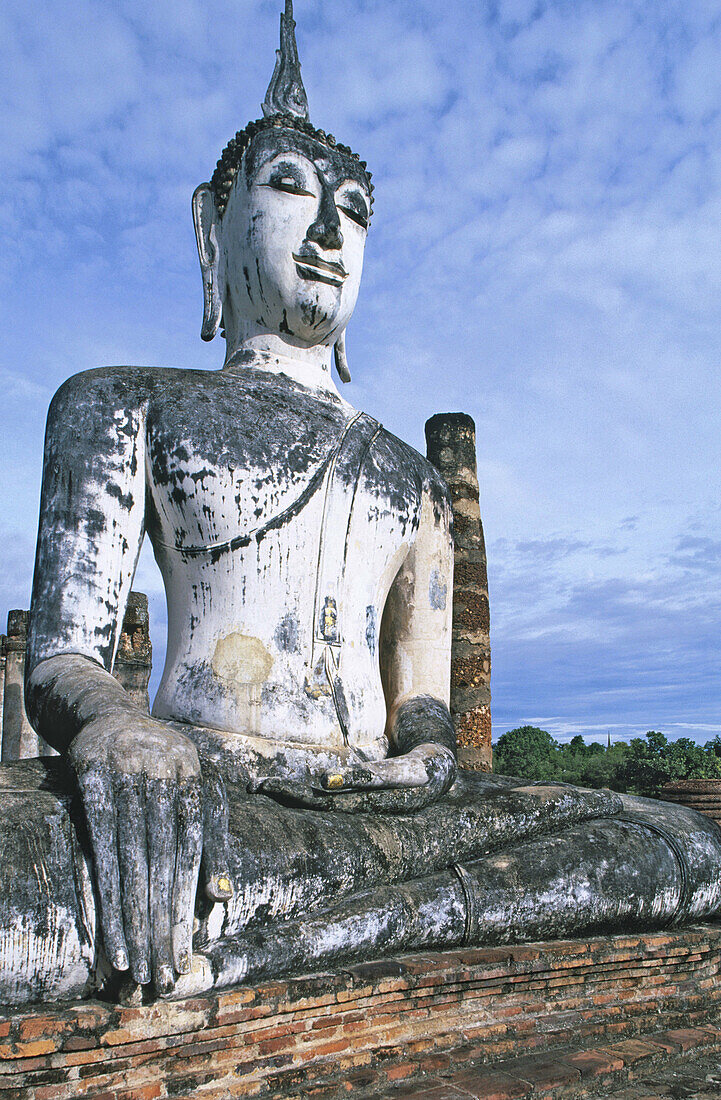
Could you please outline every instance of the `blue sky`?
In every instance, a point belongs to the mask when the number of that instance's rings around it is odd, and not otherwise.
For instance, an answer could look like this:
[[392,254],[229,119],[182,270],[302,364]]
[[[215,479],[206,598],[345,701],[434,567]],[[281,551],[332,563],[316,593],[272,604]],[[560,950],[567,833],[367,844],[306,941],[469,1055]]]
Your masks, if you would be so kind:
[[[475,417],[491,590],[495,735],[524,721],[542,725],[555,735],[628,736],[653,728],[705,740],[721,730],[718,680],[721,595],[719,372],[721,357],[721,18],[716,2],[679,0],[296,0],[299,44],[313,120],[361,152],[375,173],[376,205],[361,296],[347,339],[354,379],[347,396],[420,448],[425,419],[437,411],[463,410]],[[190,213],[192,189],[210,175],[224,143],[258,111],[273,67],[281,0],[5,0],[0,13],[1,304],[0,397],[3,478],[0,482],[0,614],[29,603],[45,411],[54,390],[70,373],[109,362],[218,368],[223,348],[199,341],[202,304]],[[156,651],[161,649],[166,614],[151,555],[144,551],[137,584],[151,593]]]

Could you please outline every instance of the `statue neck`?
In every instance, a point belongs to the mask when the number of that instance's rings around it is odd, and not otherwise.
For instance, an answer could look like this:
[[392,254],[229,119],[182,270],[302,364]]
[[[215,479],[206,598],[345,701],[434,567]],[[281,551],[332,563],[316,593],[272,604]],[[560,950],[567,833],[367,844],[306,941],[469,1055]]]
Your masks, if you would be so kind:
[[227,339],[224,370],[241,370],[248,367],[254,367],[274,373],[281,373],[309,388],[348,404],[341,395],[331,375],[332,347],[324,345],[311,347],[299,346],[289,343],[280,335],[268,333],[248,333],[235,340]]

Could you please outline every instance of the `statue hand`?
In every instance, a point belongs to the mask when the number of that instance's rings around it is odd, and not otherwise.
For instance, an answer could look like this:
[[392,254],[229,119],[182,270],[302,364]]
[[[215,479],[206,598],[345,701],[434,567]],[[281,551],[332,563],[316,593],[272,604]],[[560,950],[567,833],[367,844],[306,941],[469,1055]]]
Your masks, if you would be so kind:
[[323,773],[320,788],[303,781],[284,779],[266,779],[257,787],[261,792],[285,804],[338,812],[413,813],[438,800],[449,790],[455,780],[457,767],[453,753],[445,746],[429,743],[417,747],[405,754],[375,763],[354,764],[332,773]]
[[227,863],[227,809],[222,781],[214,773],[204,775],[193,741],[136,711],[122,709],[94,718],[81,729],[69,748],[68,757],[76,773],[92,845],[103,938],[108,959],[117,970],[129,970],[137,983],[146,984],[152,976],[158,993],[171,992],[177,974],[187,973],[191,966],[195,893],[202,859],[207,894],[214,900],[227,900],[232,893]]
[[455,780],[457,769],[455,758],[449,749],[442,745],[429,743],[420,745],[404,754],[373,763],[352,764],[333,773],[325,773],[321,778],[322,788],[330,792],[389,790],[416,788],[423,787],[433,792],[434,798],[439,798],[447,791]]

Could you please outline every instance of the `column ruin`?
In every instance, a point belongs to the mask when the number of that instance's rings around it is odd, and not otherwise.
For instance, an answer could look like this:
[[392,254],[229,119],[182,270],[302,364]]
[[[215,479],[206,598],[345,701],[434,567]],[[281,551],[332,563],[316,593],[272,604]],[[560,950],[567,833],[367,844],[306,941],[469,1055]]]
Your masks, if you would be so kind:
[[432,417],[426,424],[427,456],[443,476],[450,490],[454,521],[455,554],[450,708],[456,728],[461,766],[473,770],[490,770],[492,761],[490,676],[491,668],[489,606],[486,551],[480,509],[477,474],[475,424],[469,415],[462,413],[441,413]]

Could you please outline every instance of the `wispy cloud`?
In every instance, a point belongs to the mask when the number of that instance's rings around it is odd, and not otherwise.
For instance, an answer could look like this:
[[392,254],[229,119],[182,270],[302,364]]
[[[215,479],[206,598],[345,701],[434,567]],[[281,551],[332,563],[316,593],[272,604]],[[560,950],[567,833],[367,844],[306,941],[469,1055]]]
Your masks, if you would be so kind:
[[[354,378],[349,397],[420,447],[424,419],[442,407],[468,410],[477,421],[483,512],[489,543],[497,729],[545,713],[559,730],[663,728],[704,730],[720,717],[717,662],[720,434],[718,430],[721,274],[721,20],[711,0],[491,0],[470,4],[464,0],[296,0],[296,20],[313,117],[367,157],[377,180],[377,201],[361,300],[348,335]],[[189,213],[190,193],[211,171],[226,140],[258,110],[274,60],[280,0],[77,0],[6,0],[0,18],[0,123],[3,344],[0,356],[4,461],[0,506],[16,534],[3,544],[4,609],[27,598],[39,480],[43,409],[55,387],[72,372],[110,361],[217,367],[221,349],[199,343],[200,292]]]

